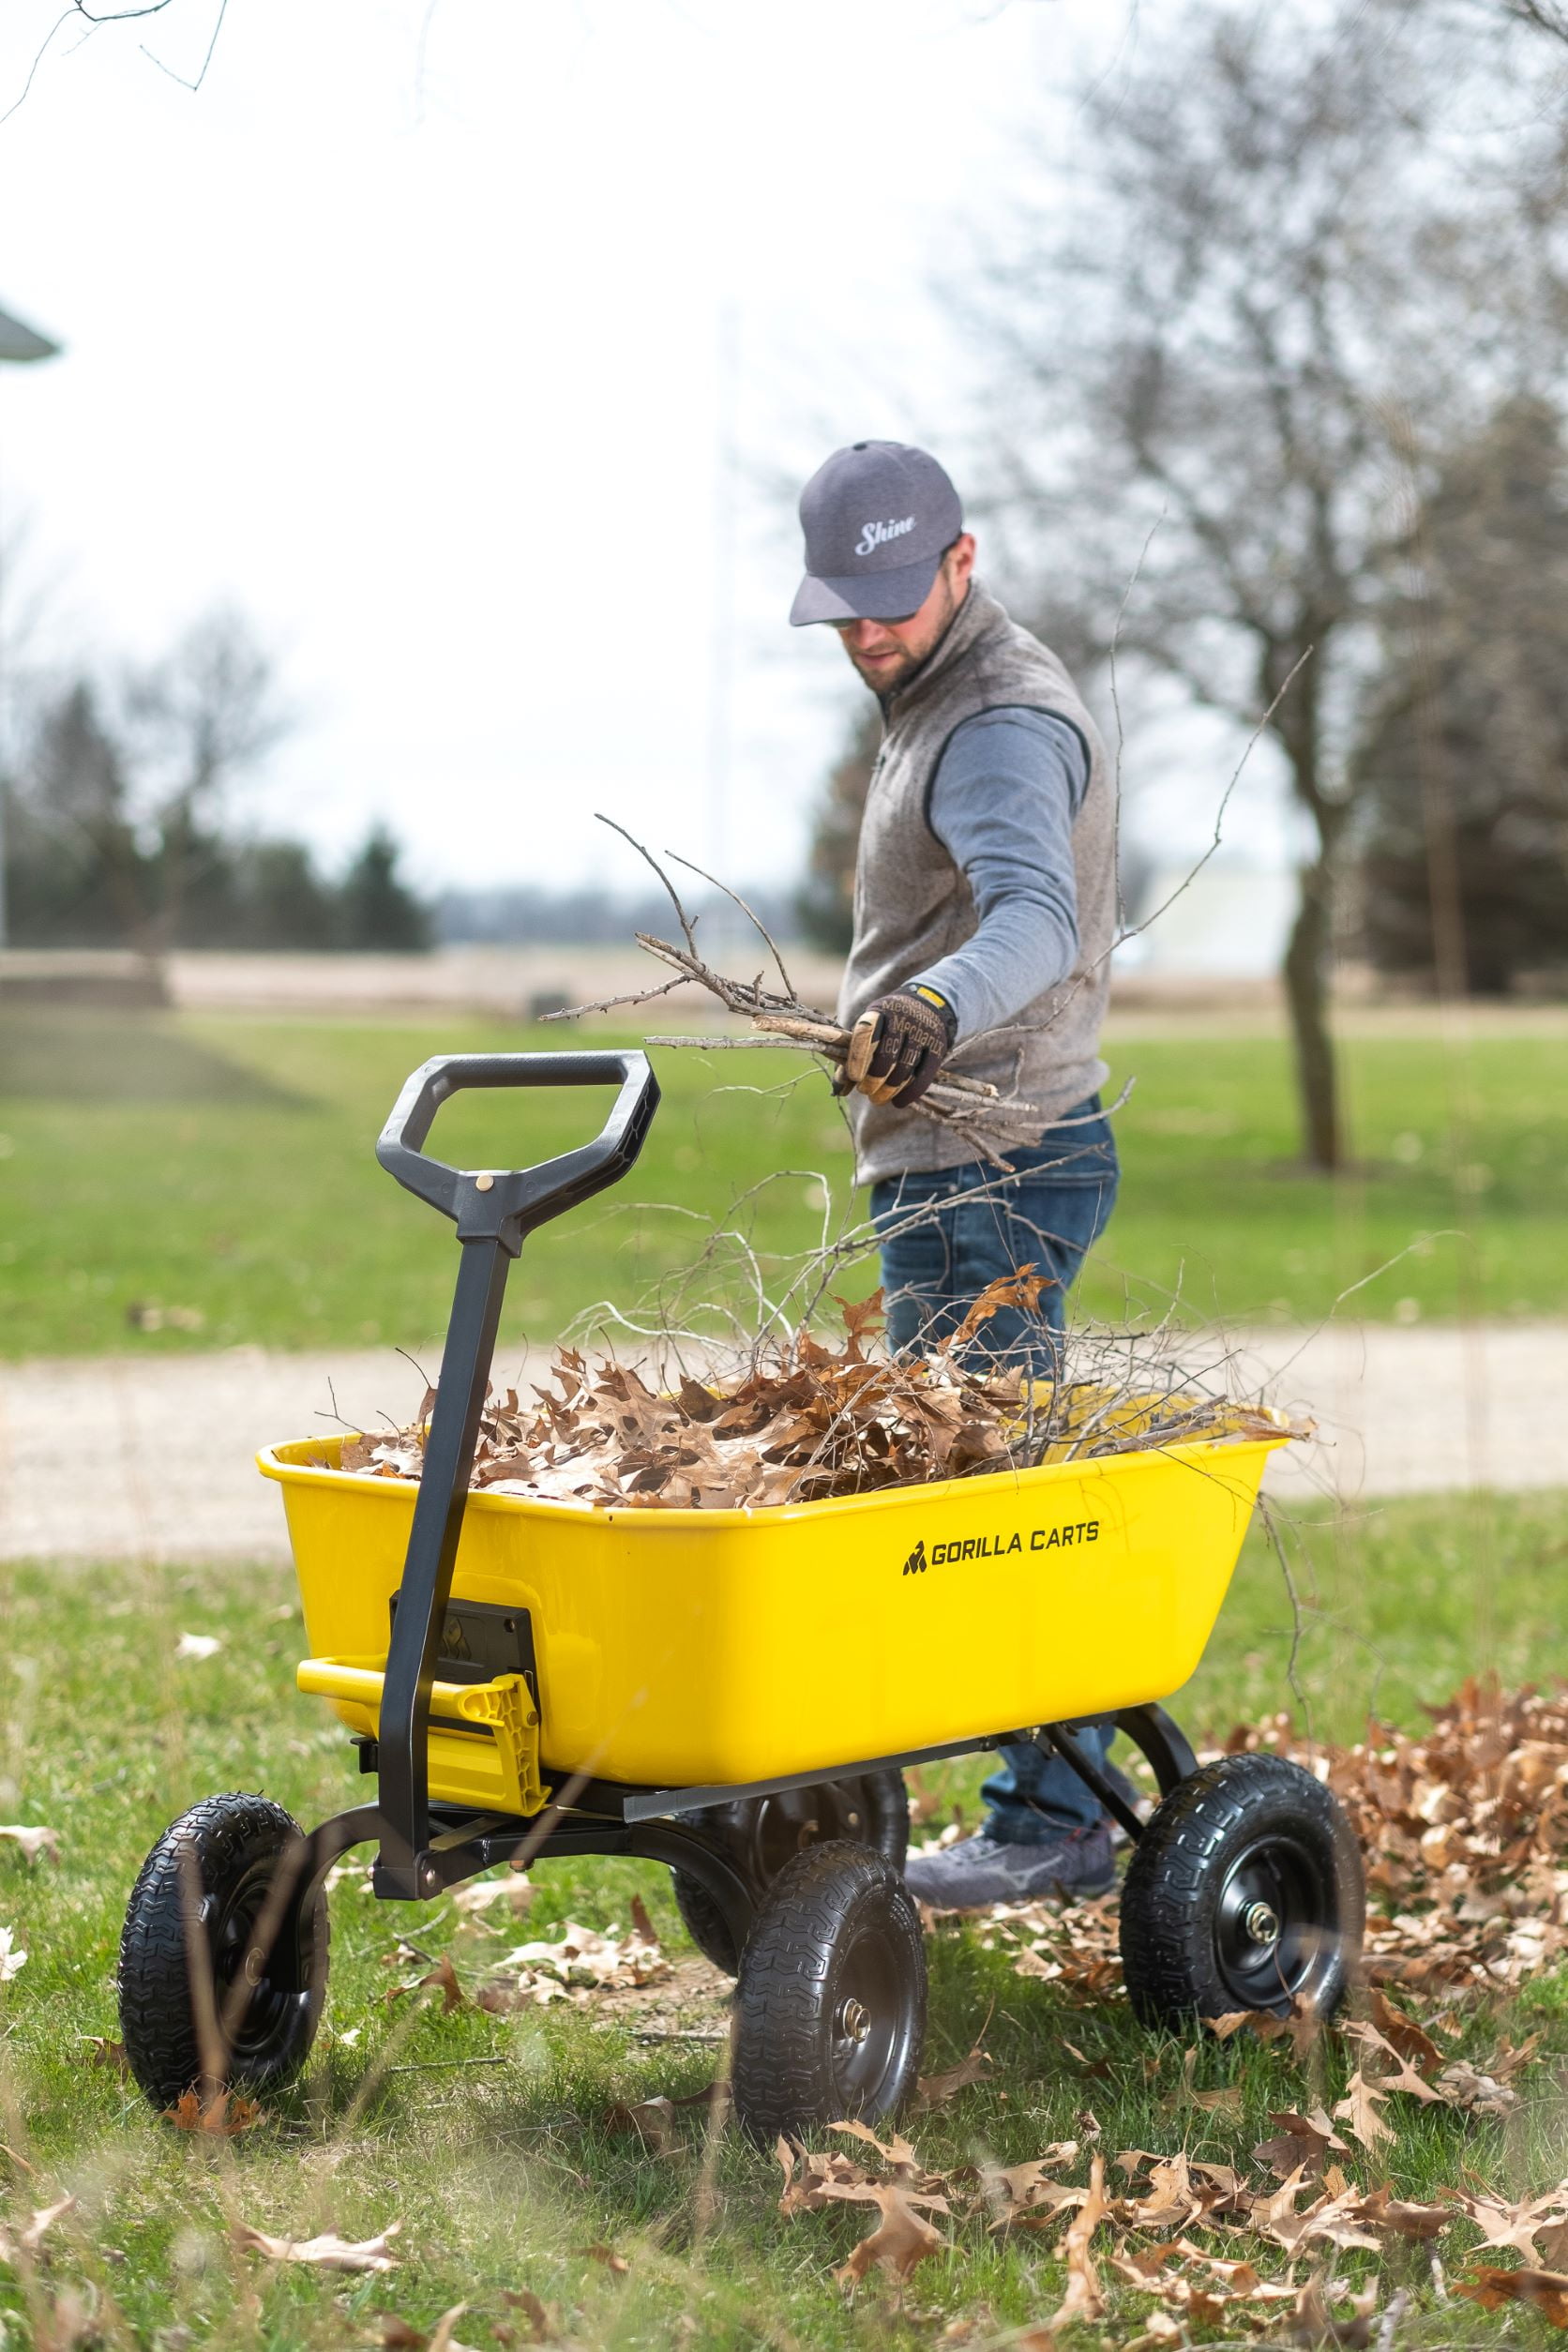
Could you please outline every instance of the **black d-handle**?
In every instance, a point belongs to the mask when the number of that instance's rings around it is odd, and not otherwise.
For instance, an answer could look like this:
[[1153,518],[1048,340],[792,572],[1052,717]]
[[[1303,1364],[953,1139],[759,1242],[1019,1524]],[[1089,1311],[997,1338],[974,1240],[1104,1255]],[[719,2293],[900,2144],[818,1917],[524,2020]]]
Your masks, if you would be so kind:
[[[406,1188],[456,1221],[460,1241],[498,1240],[515,1257],[527,1232],[619,1180],[639,1156],[661,1094],[646,1055],[639,1050],[602,1051],[442,1055],[430,1059],[408,1078],[376,1145],[377,1160]],[[456,1170],[420,1150],[438,1108],[455,1093],[465,1088],[526,1088],[618,1084],[620,1091],[607,1125],[594,1141],[531,1168]]]

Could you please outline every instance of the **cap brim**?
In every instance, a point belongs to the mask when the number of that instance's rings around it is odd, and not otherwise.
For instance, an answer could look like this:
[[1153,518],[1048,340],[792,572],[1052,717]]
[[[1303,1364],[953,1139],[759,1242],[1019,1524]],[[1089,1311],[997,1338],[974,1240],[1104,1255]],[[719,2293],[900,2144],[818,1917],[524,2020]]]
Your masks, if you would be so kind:
[[821,578],[807,574],[802,581],[790,613],[791,626],[850,621],[859,618],[889,621],[905,619],[919,610],[931,591],[942,561],[941,553],[897,568],[845,578]]

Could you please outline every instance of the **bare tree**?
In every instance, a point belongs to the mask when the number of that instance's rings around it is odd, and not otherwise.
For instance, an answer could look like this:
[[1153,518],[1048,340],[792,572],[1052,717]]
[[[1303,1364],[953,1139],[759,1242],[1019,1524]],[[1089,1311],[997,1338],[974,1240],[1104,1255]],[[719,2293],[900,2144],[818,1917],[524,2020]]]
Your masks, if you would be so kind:
[[1568,11],[1555,0],[1495,0],[1506,20],[1548,35],[1568,44]]
[[[1079,92],[1078,168],[998,237],[961,307],[998,383],[999,474],[1016,525],[1098,605],[1123,651],[1179,681],[1196,701],[1247,725],[1277,702],[1270,726],[1315,840],[1284,962],[1307,1162],[1327,1170],[1345,1150],[1326,999],[1334,885],[1356,780],[1351,740],[1386,547],[1397,534],[1402,467],[1391,448],[1419,446],[1515,359],[1497,312],[1480,336],[1462,277],[1501,208],[1469,174],[1457,188],[1434,143],[1443,63],[1409,10],[1350,0],[1256,11],[1199,0],[1142,45],[1131,67]],[[1543,263],[1515,306],[1534,320],[1554,273]]]
[[177,935],[184,905],[224,789],[236,776],[259,764],[293,724],[278,697],[273,666],[243,614],[219,607],[196,620],[165,658],[127,676],[123,691],[124,715],[142,820],[157,833],[161,874],[158,904],[144,923],[144,943],[151,953],[166,949]]

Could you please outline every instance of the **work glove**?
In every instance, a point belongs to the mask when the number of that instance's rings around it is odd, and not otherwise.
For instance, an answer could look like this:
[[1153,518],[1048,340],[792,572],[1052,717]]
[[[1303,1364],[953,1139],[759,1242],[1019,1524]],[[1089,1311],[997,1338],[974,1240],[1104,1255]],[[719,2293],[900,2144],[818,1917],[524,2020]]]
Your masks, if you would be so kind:
[[933,1082],[956,1041],[957,1022],[954,1009],[937,990],[916,981],[872,1001],[852,1030],[841,1080],[835,1090],[843,1093],[857,1088],[874,1102],[908,1108],[920,1100]]

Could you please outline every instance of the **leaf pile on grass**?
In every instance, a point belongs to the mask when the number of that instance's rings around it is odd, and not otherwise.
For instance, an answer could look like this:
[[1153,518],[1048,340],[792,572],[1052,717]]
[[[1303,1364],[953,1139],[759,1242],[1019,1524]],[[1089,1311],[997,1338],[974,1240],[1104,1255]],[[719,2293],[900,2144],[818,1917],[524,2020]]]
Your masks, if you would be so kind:
[[[1122,2176],[1120,2193],[1108,2187],[1107,2160],[1085,2140],[1057,2141],[1025,2163],[962,2164],[944,2173],[927,2167],[903,2134],[883,2141],[856,2121],[829,2127],[858,2143],[857,2153],[811,2151],[781,2137],[776,2149],[785,2180],[778,2209],[791,2220],[848,2204],[875,2207],[879,2223],[834,2273],[848,2292],[877,2269],[900,2286],[924,2259],[963,2247],[933,2221],[984,2224],[993,2237],[1026,2232],[1036,2245],[1054,2236],[1068,2276],[1063,2304],[1021,2341],[1050,2347],[1063,2326],[1106,2315],[1108,2278],[1152,2302],[1138,2344],[1181,2344],[1188,2328],[1289,2322],[1285,2340],[1370,2344],[1379,2288],[1365,2288],[1343,2321],[1331,2322],[1329,2303],[1350,2289],[1327,2287],[1319,2265],[1348,2249],[1381,2254],[1399,2241],[1428,2246],[1459,2223],[1477,2224],[1485,2248],[1515,2249],[1530,2269],[1483,2268],[1455,2290],[1487,2303],[1521,2299],[1548,2311],[1555,2296],[1568,2313],[1568,2280],[1549,2265],[1568,2254],[1568,2181],[1520,2203],[1446,2188],[1431,2203],[1400,2199],[1385,2185],[1364,2187],[1348,2175],[1352,2151],[1320,2110],[1311,2118],[1280,2114],[1281,2135],[1253,2150],[1254,2178],[1242,2166],[1134,2148],[1117,2154],[1108,2171]],[[1067,2179],[1087,2158],[1087,2179]]]
[[[1376,1722],[1364,1741],[1337,1748],[1304,1741],[1285,1713],[1234,1731],[1223,1753],[1266,1750],[1293,1757],[1328,1784],[1343,1802],[1365,1859],[1369,1903],[1364,1949],[1366,1980],[1418,1998],[1510,1991],[1564,1956],[1568,1939],[1568,1684],[1503,1690],[1496,1679],[1470,1679],[1449,1701],[1427,1709],[1432,1729],[1419,1738]],[[1103,1998],[1121,1983],[1116,1896],[1082,1904],[998,1907],[979,1927],[984,1945],[1018,1943],[1017,1972],[1056,1984],[1086,2006]]]
[[[488,1964],[474,2001],[478,2008],[495,2013],[561,2001],[584,2008],[601,1992],[642,1987],[669,1977],[672,1971],[640,1896],[633,1896],[631,1927],[624,1936],[613,1929],[605,1934],[569,1921],[559,1938],[534,1940],[518,1946]],[[448,1952],[416,1979],[389,1986],[384,1998],[388,2008],[409,1996],[427,1990],[440,1995],[444,2014],[467,2006],[470,1999]],[[384,1957],[393,1968],[425,1957],[415,1947],[401,1943]]]
[[[875,2205],[881,2222],[834,2274],[850,2290],[877,2267],[900,2284],[921,2261],[950,2247],[927,2216],[987,2219],[991,2234],[1059,2232],[1068,2283],[1063,2305],[1022,2341],[1049,2347],[1068,2321],[1100,2319],[1107,2313],[1104,2268],[1125,2287],[1157,2299],[1138,2344],[1179,2344],[1191,2325],[1222,2326],[1236,2314],[1252,2329],[1276,2316],[1293,2322],[1284,2340],[1369,2345],[1377,2286],[1352,2299],[1349,2319],[1332,2321],[1330,2291],[1319,2268],[1299,2281],[1295,2266],[1354,2249],[1381,2254],[1398,2240],[1429,2245],[1461,2221],[1478,2226],[1485,2249],[1511,2249],[1526,2258],[1517,2269],[1480,2265],[1454,2289],[1491,2309],[1509,2299],[1530,2303],[1560,2327],[1568,2326],[1568,2274],[1545,2265],[1568,2260],[1568,2179],[1532,2198],[1518,2200],[1447,2188],[1429,2203],[1397,2198],[1386,2184],[1367,2190],[1352,2180],[1336,2159],[1351,2152],[1320,2109],[1309,2118],[1284,2112],[1271,2118],[1282,2131],[1251,2152],[1269,2178],[1250,2180],[1238,2166],[1135,2148],[1114,2158],[1125,2184],[1122,2194],[1107,2194],[1105,2159],[1091,2153],[1086,2182],[1058,2178],[1078,2164],[1080,2142],[1053,2142],[1039,2157],[1009,2166],[964,2164],[946,2174],[927,2169],[902,2134],[884,2144],[861,2123],[831,2126],[867,2145],[882,2162],[878,2170],[843,2153],[814,2153],[780,2138],[776,2151],[786,2182],[778,2209],[789,2218],[847,2202]],[[1259,2265],[1276,2265],[1281,2252],[1289,2259],[1286,2277],[1266,2276]],[[1093,2242],[1103,2226],[1115,2236],[1097,2256]]]
[[[843,1305],[846,1337],[833,1348],[803,1328],[786,1342],[760,1344],[737,1378],[705,1383],[686,1372],[671,1393],[649,1385],[635,1367],[562,1349],[553,1364],[554,1389],[535,1389],[537,1409],[520,1404],[514,1389],[487,1400],[471,1483],[475,1489],[599,1507],[736,1508],[831,1499],[990,1471],[1174,1444],[1306,1434],[1266,1407],[1204,1394],[1125,1342],[1109,1379],[1103,1341],[1083,1372],[1070,1362],[1059,1383],[1033,1382],[1017,1371],[973,1367],[964,1357],[988,1319],[1004,1307],[1036,1308],[1045,1281],[1028,1270],[989,1285],[951,1336],[922,1359],[893,1359],[874,1344],[882,1299]],[[358,1435],[342,1443],[340,1470],[404,1480],[420,1475],[430,1391],[415,1422],[388,1436]]]

